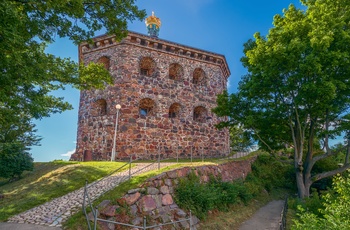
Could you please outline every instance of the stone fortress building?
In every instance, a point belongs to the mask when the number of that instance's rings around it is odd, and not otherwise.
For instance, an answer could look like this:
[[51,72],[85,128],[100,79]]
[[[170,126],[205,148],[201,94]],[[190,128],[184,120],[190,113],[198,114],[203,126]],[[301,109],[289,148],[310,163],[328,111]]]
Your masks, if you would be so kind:
[[[163,158],[174,157],[189,157],[192,153],[194,157],[226,155],[229,151],[229,133],[227,129],[219,130],[213,126],[220,120],[210,110],[216,106],[216,96],[225,90],[230,73],[225,56],[157,38],[161,22],[153,13],[146,20],[149,36],[129,31],[128,36],[118,43],[113,36],[103,35],[93,39],[93,44],[83,43],[79,45],[80,60],[85,63],[94,62],[99,62],[104,64],[114,78],[114,85],[106,86],[105,90],[95,90],[81,91],[78,118],[78,127],[76,152],[71,156],[71,160],[87,161],[92,160],[111,160],[116,155],[115,159],[124,159],[132,155],[133,158],[152,159],[156,158],[159,151]],[[117,110],[116,105],[122,107]]]

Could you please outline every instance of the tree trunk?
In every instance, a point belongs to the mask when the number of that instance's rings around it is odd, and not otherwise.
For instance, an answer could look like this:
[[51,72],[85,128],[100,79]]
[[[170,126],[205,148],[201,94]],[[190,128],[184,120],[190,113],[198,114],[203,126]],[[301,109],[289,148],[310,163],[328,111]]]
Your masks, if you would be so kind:
[[298,169],[300,168],[297,168],[296,175],[296,180],[298,192],[298,197],[300,198],[304,198],[306,193],[305,188],[304,180],[303,179],[303,173]]
[[298,192],[298,197],[301,199],[303,199],[310,196],[310,188],[312,184],[311,179],[312,178],[308,177],[309,176],[304,177],[303,172],[299,169],[301,168],[297,168],[296,175],[296,180]]

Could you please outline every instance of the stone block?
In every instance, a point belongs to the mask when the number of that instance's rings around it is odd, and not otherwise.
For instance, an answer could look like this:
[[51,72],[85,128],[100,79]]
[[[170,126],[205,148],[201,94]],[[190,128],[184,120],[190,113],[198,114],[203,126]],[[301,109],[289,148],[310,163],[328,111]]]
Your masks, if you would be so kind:
[[143,223],[143,218],[139,217],[134,217],[136,218],[132,219],[131,224],[134,225],[141,226]]
[[138,203],[139,203],[141,210],[146,212],[151,211],[157,208],[157,205],[155,201],[152,197],[151,195],[147,195],[145,196],[144,196],[140,199]]
[[170,179],[165,179],[164,181],[165,185],[170,186],[172,186],[172,180]]
[[158,194],[160,195],[152,195],[152,197],[155,201],[158,208],[161,207],[162,207],[162,195]]
[[173,200],[172,196],[169,194],[165,194],[167,195],[163,195],[162,200],[162,204],[165,205],[170,205],[174,203]]
[[140,191],[140,188],[135,188],[137,189],[132,189],[127,192],[128,194],[132,194],[136,193]]
[[[115,224],[106,222],[99,221],[98,223],[99,229],[104,230],[115,230],[116,228],[115,229]],[[108,218],[108,220],[112,221],[116,221],[115,220],[114,218]]]
[[160,188],[160,192],[164,195],[165,194],[169,194],[170,192],[169,191],[169,187],[167,186],[161,186]]
[[103,209],[108,206],[111,202],[110,200],[104,200],[98,205],[98,209]]
[[167,172],[167,174],[168,178],[173,179],[177,178],[177,170],[175,170]]
[[130,208],[130,212],[133,216],[137,216],[136,215],[138,211],[138,209],[136,205],[134,204],[135,205],[131,205]]
[[171,218],[169,216],[165,214],[166,215],[161,215],[161,219],[162,223],[167,223],[171,222]]
[[147,194],[150,195],[155,195],[159,194],[159,190],[156,188],[152,187],[148,187],[147,190]]
[[115,216],[116,210],[116,209],[120,207],[117,205],[111,205],[113,206],[108,206],[101,210],[100,213],[100,214],[108,217],[112,217]]
[[126,196],[125,199],[126,202],[129,206],[135,203],[141,196],[142,195],[138,192],[137,192],[133,194],[131,194]]
[[181,209],[177,209],[175,213],[176,213],[176,215],[180,217],[184,218],[188,215]]

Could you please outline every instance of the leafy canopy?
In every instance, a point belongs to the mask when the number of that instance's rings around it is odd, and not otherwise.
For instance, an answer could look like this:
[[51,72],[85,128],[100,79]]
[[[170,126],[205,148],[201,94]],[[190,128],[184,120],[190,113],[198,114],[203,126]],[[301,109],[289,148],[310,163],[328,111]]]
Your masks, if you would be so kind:
[[[350,6],[346,0],[303,0],[306,10],[297,9],[293,4],[283,11],[283,15],[275,15],[273,22],[274,26],[265,37],[258,33],[254,34],[254,40],[249,40],[244,46],[244,55],[241,60],[248,72],[240,82],[238,92],[231,95],[224,93],[218,97],[218,107],[213,110],[218,116],[230,116],[231,120],[220,126],[229,126],[239,124],[243,124],[246,129],[251,131],[254,137],[258,140],[260,145],[272,152],[281,148],[290,147],[294,149],[294,161],[300,197],[308,196],[310,186],[313,182],[342,171],[349,167],[348,156],[343,167],[326,172],[316,174],[311,171],[316,162],[334,154],[329,146],[329,140],[343,133],[349,138],[350,86]],[[324,149],[319,151],[318,146]]]
[[[56,38],[67,37],[76,44],[91,38],[104,27],[108,34],[115,34],[117,41],[127,35],[127,22],[137,19],[142,20],[145,16],[145,11],[138,9],[133,0],[68,0],[64,1],[50,0],[43,1],[31,0],[1,0],[0,5],[0,113],[0,144],[19,141],[28,146],[39,143],[31,120],[50,116],[50,114],[64,111],[73,108],[62,98],[53,96],[51,92],[60,89],[64,89],[66,85],[71,85],[79,89],[102,88],[107,84],[112,84],[113,80],[109,73],[101,64],[83,63],[79,66],[69,58],[61,58],[45,52],[46,45],[54,42]],[[12,132],[12,135],[3,138],[4,134]],[[24,130],[22,124],[26,124]],[[22,139],[26,136],[27,140]]]

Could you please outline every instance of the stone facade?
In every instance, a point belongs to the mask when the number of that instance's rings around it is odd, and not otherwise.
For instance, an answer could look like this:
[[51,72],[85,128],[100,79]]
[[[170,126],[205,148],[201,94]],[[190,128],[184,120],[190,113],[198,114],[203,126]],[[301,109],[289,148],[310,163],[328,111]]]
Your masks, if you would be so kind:
[[225,89],[230,72],[224,56],[133,32],[129,32],[128,36],[120,42],[115,41],[114,37],[105,35],[94,39],[94,44],[82,43],[79,47],[79,57],[84,63],[95,62],[102,62],[115,79],[114,86],[107,86],[105,90],[97,90],[81,91],[80,98],[76,152],[72,155],[71,160],[110,160],[113,146],[114,133],[117,115],[116,105],[120,103],[121,107],[119,113],[116,140],[116,159],[128,158],[131,154],[136,158],[151,159],[155,158],[159,151],[163,158],[180,156],[187,157],[192,153],[194,157],[202,155],[224,155],[228,153],[229,134],[227,129],[218,130],[213,126],[220,120],[210,110],[216,106],[216,96]]

